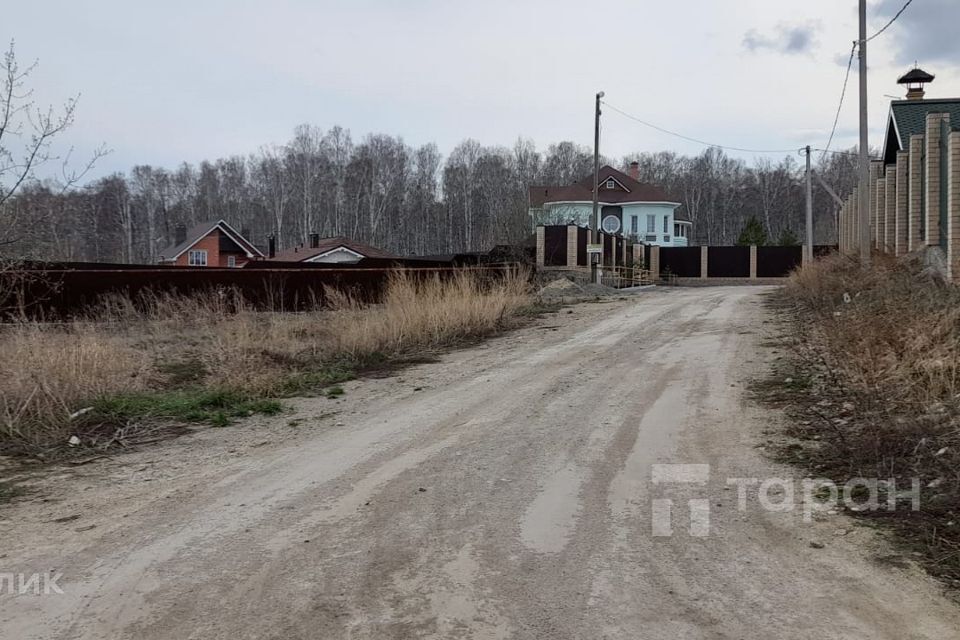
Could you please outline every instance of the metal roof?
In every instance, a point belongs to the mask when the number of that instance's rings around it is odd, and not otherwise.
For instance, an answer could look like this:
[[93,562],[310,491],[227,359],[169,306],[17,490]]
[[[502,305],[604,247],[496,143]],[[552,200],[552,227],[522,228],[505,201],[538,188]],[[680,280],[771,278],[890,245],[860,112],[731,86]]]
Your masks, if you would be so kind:
[[884,162],[888,164],[895,162],[896,151],[909,149],[909,141],[912,136],[925,134],[926,128],[926,116],[931,113],[949,113],[951,130],[960,131],[960,97],[951,99],[907,100],[892,101],[891,105],[883,156]]

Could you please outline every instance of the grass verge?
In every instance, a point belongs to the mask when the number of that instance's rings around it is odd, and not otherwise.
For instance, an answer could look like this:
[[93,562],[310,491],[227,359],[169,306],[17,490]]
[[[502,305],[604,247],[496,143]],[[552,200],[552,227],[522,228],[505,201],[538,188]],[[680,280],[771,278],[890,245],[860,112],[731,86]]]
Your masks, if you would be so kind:
[[71,323],[53,324],[22,322],[0,327],[0,453],[49,458],[59,452],[77,450],[92,442],[114,443],[120,429],[127,436],[137,423],[180,422],[224,426],[243,415],[278,412],[277,398],[308,394],[336,397],[344,393],[340,384],[359,375],[429,359],[437,351],[497,333],[542,310],[532,309],[527,274],[519,271],[497,279],[466,270],[450,278],[420,277],[405,271],[393,274],[380,302],[368,305],[338,291],[326,291],[326,306],[301,313],[258,312],[230,290],[200,297],[180,298],[160,295],[133,300],[122,297],[109,299],[87,317]]
[[240,391],[229,389],[177,389],[168,391],[126,393],[97,399],[92,406],[93,411],[88,414],[92,420],[120,423],[143,418],[163,418],[187,422],[208,422],[216,426],[226,426],[232,419],[257,414],[275,415],[280,412],[281,406],[278,400],[248,397]]
[[[960,291],[929,274],[916,260],[894,261],[878,255],[869,271],[847,257],[835,256],[818,261],[793,275],[783,290],[769,300],[783,325],[785,357],[779,359],[769,379],[756,383],[754,391],[764,402],[784,409],[792,419],[776,454],[781,460],[803,466],[819,477],[831,479],[840,486],[854,478],[877,479],[877,508],[852,509],[851,514],[880,525],[933,574],[955,587],[960,586]],[[914,481],[919,490],[919,510],[912,507]],[[889,510],[888,499],[897,506]]]

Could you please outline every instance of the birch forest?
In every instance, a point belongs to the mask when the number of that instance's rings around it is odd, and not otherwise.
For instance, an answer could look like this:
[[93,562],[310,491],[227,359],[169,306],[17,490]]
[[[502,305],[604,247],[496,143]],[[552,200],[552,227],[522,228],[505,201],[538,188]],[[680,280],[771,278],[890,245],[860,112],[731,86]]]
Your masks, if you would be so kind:
[[[520,137],[511,147],[487,146],[468,138],[445,154],[434,144],[413,147],[393,134],[367,134],[357,141],[344,127],[297,126],[286,143],[265,146],[250,154],[170,167],[139,165],[109,176],[97,171],[106,147],[70,170],[69,138],[62,138],[73,122],[76,98],[68,99],[61,108],[37,109],[30,97],[29,77],[37,65],[19,65],[12,43],[0,60],[0,259],[134,263],[154,263],[180,227],[223,218],[261,248],[274,236],[279,250],[306,242],[310,234],[347,237],[405,255],[431,255],[490,250],[495,245],[532,243],[533,224],[528,211],[529,186],[567,185],[593,174],[593,148],[567,140],[539,150],[531,140]],[[694,244],[733,245],[748,219],[760,220],[769,239],[803,236],[805,207],[804,174],[800,156],[745,160],[732,157],[719,148],[709,148],[694,156],[643,150],[619,159],[601,160],[624,171],[632,161],[639,161],[641,181],[662,186],[674,201],[682,203],[678,213],[693,221]],[[850,193],[856,181],[856,155],[840,152],[818,157],[817,171],[836,193]],[[836,241],[835,204],[819,183],[814,185],[815,242],[829,245]]]
[[[0,208],[0,251],[6,257],[64,261],[152,263],[173,239],[177,227],[220,218],[248,233],[253,242],[264,247],[270,234],[276,236],[279,249],[307,241],[309,233],[347,237],[406,255],[427,255],[488,250],[496,245],[529,243],[533,231],[528,213],[527,186],[568,184],[592,174],[592,149],[564,141],[539,152],[530,140],[519,139],[512,148],[484,146],[474,140],[465,140],[444,157],[434,144],[413,148],[397,137],[370,134],[357,143],[344,128],[321,129],[303,124],[285,145],[263,148],[255,154],[169,168],[140,165],[123,174],[110,175],[64,191],[50,181],[30,181]],[[662,185],[683,206],[679,211],[693,221],[695,244],[732,245],[751,215],[761,221],[773,242],[787,230],[802,238],[804,214],[804,177],[800,158],[759,159],[749,164],[715,148],[692,157],[666,152],[633,154],[618,161],[604,160],[624,171],[632,159],[640,162],[641,181]],[[855,157],[831,153],[821,165],[822,176],[841,194],[851,189],[855,179]],[[833,243],[835,205],[818,183],[814,186],[817,243]]]

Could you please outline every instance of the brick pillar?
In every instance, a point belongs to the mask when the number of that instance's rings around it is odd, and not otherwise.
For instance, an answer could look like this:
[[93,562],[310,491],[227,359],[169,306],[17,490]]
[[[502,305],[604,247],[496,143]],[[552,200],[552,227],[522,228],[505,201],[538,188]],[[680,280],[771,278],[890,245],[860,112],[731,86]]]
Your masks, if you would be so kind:
[[700,247],[700,278],[705,280],[708,276],[708,253],[709,247],[705,245]]
[[846,200],[844,200],[843,205],[840,209],[840,221],[838,234],[840,234],[840,253],[847,253],[847,223],[850,222],[846,219],[850,216],[850,197],[848,196]]
[[846,230],[848,210],[849,198],[847,198],[841,207],[838,224],[838,242],[840,253],[846,253],[847,249],[846,244]]
[[847,253],[849,249],[848,229],[849,221],[850,204],[851,196],[848,196],[843,205],[841,211],[840,233],[841,239],[840,244],[842,253]]
[[960,281],[960,132],[950,132],[948,139],[948,176],[947,199],[948,212],[947,221],[947,264],[948,278],[954,282]]
[[870,222],[870,239],[872,248],[879,248],[879,219],[877,205],[877,184],[882,174],[883,163],[879,161],[871,161],[869,168],[868,197],[868,214]]
[[940,227],[941,149],[941,120],[945,120],[949,126],[949,114],[929,113],[926,117],[925,162],[925,199],[924,203],[925,229],[925,244],[929,246],[937,246],[940,241]]
[[844,245],[845,241],[845,234],[844,230],[846,210],[846,201],[840,207],[837,217],[837,242],[840,253],[843,253],[845,249]]
[[923,185],[923,169],[924,135],[915,135],[910,138],[909,185],[908,210],[907,233],[908,237],[907,241],[908,251],[913,251],[918,249],[925,243],[921,233],[921,222],[923,197],[922,193]]
[[843,254],[844,250],[845,235],[844,232],[846,205],[845,200],[840,206],[837,216],[837,243],[839,251]]
[[567,228],[566,267],[571,268],[576,268],[578,265],[578,233],[579,227],[576,225],[568,225]]
[[874,228],[875,240],[874,245],[875,249],[882,251],[885,246],[884,242],[885,226],[886,196],[886,189],[887,177],[882,177],[877,179],[875,188],[874,203]]
[[859,206],[860,192],[859,188],[855,188],[851,196],[848,230],[848,247],[851,254],[857,253],[859,249]]
[[756,245],[750,245],[750,279],[757,279],[757,249]]
[[643,269],[645,267],[644,262],[644,245],[638,243],[632,245],[633,255],[634,267]]
[[897,175],[897,169],[896,164],[890,164],[886,166],[885,175],[885,186],[883,220],[882,228],[883,234],[881,249],[884,253],[893,254],[894,250],[895,228],[896,191]]
[[909,204],[909,178],[910,174],[909,151],[897,151],[897,169],[895,215],[895,230],[894,251],[896,256],[901,256],[907,253],[909,245],[908,232]]
[[654,280],[658,280],[660,276],[659,253],[661,248],[657,245],[652,245],[650,251],[650,266],[651,276]]
[[536,265],[539,267],[543,267],[545,263],[545,229],[543,225],[538,225],[536,228]]

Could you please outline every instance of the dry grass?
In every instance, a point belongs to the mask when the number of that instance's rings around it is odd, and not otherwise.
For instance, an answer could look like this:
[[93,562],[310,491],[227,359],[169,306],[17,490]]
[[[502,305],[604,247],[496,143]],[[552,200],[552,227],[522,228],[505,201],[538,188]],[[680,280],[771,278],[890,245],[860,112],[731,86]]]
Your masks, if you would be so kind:
[[[256,400],[318,389],[345,379],[364,366],[424,356],[427,352],[503,330],[529,302],[527,273],[517,272],[500,279],[465,271],[449,279],[421,278],[400,271],[392,276],[381,304],[365,305],[338,292],[328,292],[333,306],[304,313],[257,312],[230,291],[204,298],[156,297],[134,301],[119,297],[108,300],[85,320],[67,324],[19,323],[0,328],[0,452],[33,453],[59,447],[93,421],[123,422],[146,415],[163,418],[206,419],[223,423],[240,410],[257,410]],[[91,413],[71,419],[70,415],[86,407],[95,407]]]
[[896,260],[876,255],[872,269],[862,269],[857,261],[839,255],[818,261],[793,275],[779,298],[792,342],[791,357],[783,361],[765,392],[768,398],[786,406],[796,419],[788,434],[796,439],[781,450],[785,457],[814,469],[816,473],[843,482],[853,477],[895,479],[898,487],[909,488],[916,477],[923,486],[920,512],[907,509],[868,511],[860,515],[886,521],[910,549],[922,555],[931,571],[960,585],[960,290],[927,273],[917,259]]
[[921,412],[941,402],[953,402],[960,391],[960,290],[925,274],[915,261],[897,262],[885,256],[877,256],[870,271],[861,269],[858,263],[842,256],[832,256],[795,273],[788,282],[785,293],[809,315],[817,319],[832,368],[841,374],[846,383],[858,391],[878,394],[899,407]]

